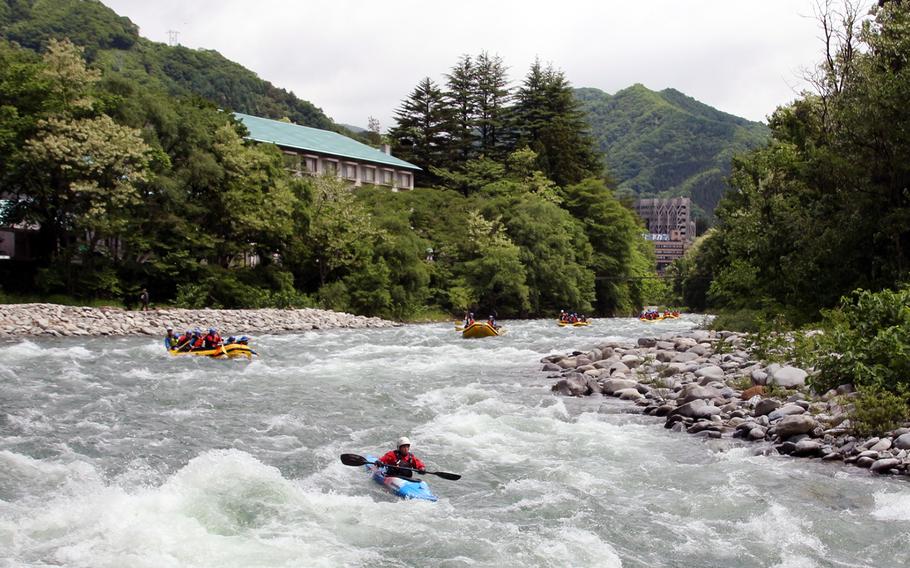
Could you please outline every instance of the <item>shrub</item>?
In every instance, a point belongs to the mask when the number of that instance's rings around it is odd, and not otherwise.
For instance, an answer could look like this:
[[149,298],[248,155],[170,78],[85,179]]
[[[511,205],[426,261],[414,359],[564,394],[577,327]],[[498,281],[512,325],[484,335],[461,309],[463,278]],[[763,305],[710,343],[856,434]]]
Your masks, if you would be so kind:
[[844,383],[852,383],[858,387],[875,387],[894,393],[907,392],[910,388],[910,286],[896,291],[888,290],[875,293],[858,289],[849,297],[842,298],[840,308],[823,312],[825,332],[813,338],[809,359],[819,372],[810,382],[820,393]]
[[854,403],[854,409],[850,414],[850,418],[854,432],[861,436],[879,436],[900,426],[910,417],[907,401],[907,391],[896,394],[877,387],[861,387],[859,394]]

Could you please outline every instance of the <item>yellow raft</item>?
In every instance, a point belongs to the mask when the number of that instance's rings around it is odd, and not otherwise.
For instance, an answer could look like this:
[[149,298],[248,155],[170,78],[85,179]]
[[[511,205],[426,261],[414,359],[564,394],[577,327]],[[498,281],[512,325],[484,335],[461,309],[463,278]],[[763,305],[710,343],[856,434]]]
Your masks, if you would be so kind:
[[498,336],[505,332],[504,330],[495,328],[486,322],[476,322],[462,329],[462,338],[478,338]]
[[590,325],[590,322],[584,321],[573,322],[569,322],[557,321],[558,325],[561,327],[566,327],[570,326],[575,327],[582,327]]
[[250,360],[255,353],[248,345],[238,344],[228,344],[214,349],[187,351],[168,350],[172,356],[202,356],[221,359],[230,358],[245,357]]

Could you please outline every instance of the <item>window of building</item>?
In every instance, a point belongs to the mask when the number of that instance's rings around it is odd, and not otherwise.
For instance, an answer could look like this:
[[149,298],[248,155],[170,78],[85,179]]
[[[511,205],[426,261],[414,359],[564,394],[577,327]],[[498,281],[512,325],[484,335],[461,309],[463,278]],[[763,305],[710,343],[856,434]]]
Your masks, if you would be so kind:
[[331,174],[337,174],[338,170],[338,165],[337,161],[329,160],[323,160],[323,169],[324,173]]
[[343,166],[343,178],[350,180],[355,180],[357,177],[357,168],[356,164],[346,163]]
[[388,185],[391,185],[393,180],[393,170],[383,170],[382,173],[381,183]]
[[398,187],[409,188],[410,186],[410,174],[405,172],[398,172]]
[[376,179],[376,168],[364,166],[362,169],[362,181],[365,183],[375,183]]
[[285,168],[295,172],[300,171],[300,156],[294,153],[284,152],[283,155],[283,160]]
[[317,173],[318,167],[318,161],[316,157],[312,156],[307,156],[305,159],[305,163],[306,171],[310,173]]

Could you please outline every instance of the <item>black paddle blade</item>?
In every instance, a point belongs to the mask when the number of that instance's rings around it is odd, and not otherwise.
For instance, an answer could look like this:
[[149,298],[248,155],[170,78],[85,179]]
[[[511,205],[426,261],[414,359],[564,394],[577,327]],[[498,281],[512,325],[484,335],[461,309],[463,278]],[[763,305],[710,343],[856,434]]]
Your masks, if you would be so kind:
[[427,472],[425,473],[436,475],[444,479],[451,480],[458,480],[463,476],[456,474],[445,472]]
[[340,457],[341,461],[344,465],[351,466],[362,466],[366,464],[372,462],[369,462],[362,456],[354,454],[342,454]]

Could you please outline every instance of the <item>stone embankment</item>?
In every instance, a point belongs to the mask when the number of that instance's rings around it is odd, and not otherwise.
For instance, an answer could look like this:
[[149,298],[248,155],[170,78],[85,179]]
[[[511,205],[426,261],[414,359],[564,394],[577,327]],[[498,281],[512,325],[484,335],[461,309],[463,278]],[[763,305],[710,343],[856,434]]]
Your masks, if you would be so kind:
[[744,349],[744,336],[735,332],[696,331],[638,339],[637,345],[607,342],[587,352],[548,356],[542,359],[543,371],[558,373],[550,376],[557,379],[551,390],[567,396],[612,396],[638,404],[646,414],[665,418],[665,428],[711,438],[727,437],[762,443],[762,451],[843,462],[866,468],[876,473],[910,475],[910,428],[901,428],[881,437],[862,439],[852,435],[848,412],[855,394],[849,384],[819,396],[811,394],[805,383],[807,372],[796,367],[776,364],[766,365],[753,359]]
[[288,333],[320,329],[392,327],[398,324],[385,320],[317,309],[253,309],[249,310],[183,309],[158,309],[146,311],[128,311],[117,308],[98,308],[66,306],[53,304],[12,304],[0,306],[0,338],[24,336],[85,336],[106,335],[115,336],[138,335],[164,336],[166,326],[173,326],[177,334],[186,329],[217,327],[222,334],[261,334]]

